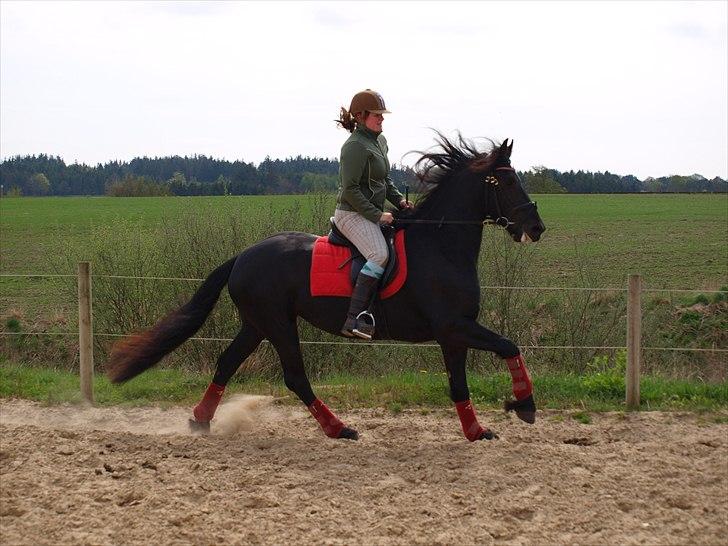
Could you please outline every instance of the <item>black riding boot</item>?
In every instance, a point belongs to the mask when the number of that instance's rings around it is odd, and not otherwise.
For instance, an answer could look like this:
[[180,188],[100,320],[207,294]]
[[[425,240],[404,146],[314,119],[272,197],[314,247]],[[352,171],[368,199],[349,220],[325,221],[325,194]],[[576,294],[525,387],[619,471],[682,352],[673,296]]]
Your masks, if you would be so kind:
[[373,277],[362,273],[359,273],[352,295],[346,321],[341,331],[345,335],[349,337],[356,336],[364,339],[371,340],[374,334],[374,324],[368,319],[372,316],[361,314],[366,311],[379,284],[379,279]]

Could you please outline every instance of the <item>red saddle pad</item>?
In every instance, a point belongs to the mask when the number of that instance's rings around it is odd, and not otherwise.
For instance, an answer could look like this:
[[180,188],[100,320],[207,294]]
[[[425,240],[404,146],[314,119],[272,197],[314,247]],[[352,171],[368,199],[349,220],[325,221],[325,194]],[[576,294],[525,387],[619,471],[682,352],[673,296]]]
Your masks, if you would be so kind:
[[[327,236],[317,238],[314,245],[310,275],[310,287],[312,296],[333,296],[350,297],[353,291],[350,278],[351,272],[351,261],[347,262],[345,266],[340,266],[351,257],[351,251],[346,247],[329,244]],[[380,298],[385,299],[394,295],[404,284],[407,274],[407,263],[405,249],[405,230],[398,230],[395,235],[394,245],[398,261],[398,269],[392,281],[384,290],[380,291]]]

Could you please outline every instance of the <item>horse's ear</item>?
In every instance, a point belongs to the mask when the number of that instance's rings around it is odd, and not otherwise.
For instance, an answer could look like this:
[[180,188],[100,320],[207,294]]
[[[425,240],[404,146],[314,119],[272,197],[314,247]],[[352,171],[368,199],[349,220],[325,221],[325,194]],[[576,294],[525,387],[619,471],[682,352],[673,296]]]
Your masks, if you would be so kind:
[[511,144],[509,147],[508,142],[509,138],[506,138],[502,143],[500,147],[499,152],[502,157],[509,160],[512,148],[512,141],[511,139]]

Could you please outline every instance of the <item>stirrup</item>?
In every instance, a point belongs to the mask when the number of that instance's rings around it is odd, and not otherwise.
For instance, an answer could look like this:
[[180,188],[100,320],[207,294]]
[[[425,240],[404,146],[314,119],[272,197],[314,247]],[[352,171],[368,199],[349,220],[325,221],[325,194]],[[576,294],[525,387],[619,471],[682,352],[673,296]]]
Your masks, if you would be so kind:
[[371,340],[374,334],[376,323],[373,315],[367,310],[365,310],[358,314],[356,318],[356,326],[350,331],[356,336],[366,340]]

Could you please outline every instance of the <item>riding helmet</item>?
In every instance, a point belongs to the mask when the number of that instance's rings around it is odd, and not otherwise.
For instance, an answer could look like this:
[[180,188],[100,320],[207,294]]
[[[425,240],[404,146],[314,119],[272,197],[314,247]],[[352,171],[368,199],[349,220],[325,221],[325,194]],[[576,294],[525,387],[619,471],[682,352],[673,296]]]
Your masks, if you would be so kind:
[[382,96],[377,92],[370,89],[367,89],[356,94],[352,99],[349,111],[352,114],[366,111],[377,114],[392,113],[387,110]]

